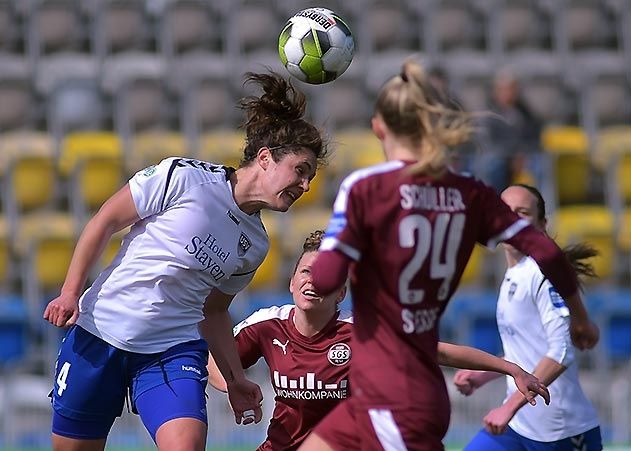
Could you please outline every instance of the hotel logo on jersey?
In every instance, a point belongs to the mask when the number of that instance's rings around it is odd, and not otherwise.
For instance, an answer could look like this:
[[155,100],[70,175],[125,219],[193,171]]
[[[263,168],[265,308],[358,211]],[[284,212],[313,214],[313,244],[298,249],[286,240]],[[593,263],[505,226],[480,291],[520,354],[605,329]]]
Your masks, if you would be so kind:
[[289,399],[311,400],[344,399],[348,397],[348,382],[345,378],[338,383],[328,383],[317,379],[316,373],[307,372],[305,376],[301,376],[296,379],[290,379],[287,375],[282,375],[277,371],[273,371],[273,381],[276,394],[281,397]]
[[225,263],[231,252],[226,252],[218,243],[216,238],[212,234],[208,233],[206,237],[202,238],[196,235],[192,237],[191,242],[185,246],[185,250],[190,254],[203,266],[203,270],[208,271],[213,278],[218,281],[224,277],[225,273],[218,261]]

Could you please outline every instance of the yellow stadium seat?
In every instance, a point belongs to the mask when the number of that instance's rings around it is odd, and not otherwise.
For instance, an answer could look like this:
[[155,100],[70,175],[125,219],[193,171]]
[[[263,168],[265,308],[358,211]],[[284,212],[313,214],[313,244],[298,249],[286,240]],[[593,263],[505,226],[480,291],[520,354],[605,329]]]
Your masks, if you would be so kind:
[[629,152],[620,154],[613,158],[611,168],[613,171],[614,188],[621,204],[622,205],[631,205],[631,149],[630,147]]
[[621,249],[626,252],[631,252],[631,207],[627,207],[621,212],[618,224],[617,242]]
[[282,237],[284,254],[292,261],[292,270],[293,268],[293,263],[302,250],[302,246],[306,237],[312,232],[316,230],[326,230],[332,214],[332,207],[322,206],[313,206],[313,207],[297,210],[290,211],[283,219],[285,220]]
[[557,154],[557,153],[586,154],[589,148],[589,139],[587,134],[581,127],[567,126],[548,126],[544,128],[541,137],[541,142],[543,149],[547,152]]
[[123,237],[129,232],[130,228],[129,226],[113,235],[107,244],[101,256],[98,264],[95,270],[95,274],[99,272],[104,268],[111,264],[114,258],[120,249]]
[[198,154],[197,155],[199,159],[237,168],[243,156],[246,134],[241,130],[224,129],[206,133],[201,136],[199,142]]
[[52,156],[44,156],[26,155],[28,156],[18,157],[13,160],[10,166],[8,175],[10,196],[15,204],[16,212],[20,213],[26,210],[30,210],[45,206],[54,198],[57,179],[56,176],[55,166]]
[[252,281],[248,286],[248,290],[273,289],[280,289],[281,275],[283,271],[283,260],[281,246],[281,239],[280,214],[275,212],[262,211],[262,219],[270,240],[270,249],[265,259],[256,272]]
[[315,177],[310,183],[309,191],[305,192],[295,204],[293,208],[308,208],[312,206],[324,205],[326,201],[328,193],[328,188],[326,168],[320,168]]
[[152,130],[138,133],[132,137],[126,164],[128,174],[132,174],[148,166],[156,164],[165,158],[176,156],[187,157],[191,155],[188,143],[182,134],[166,130]]
[[122,162],[120,158],[98,157],[86,158],[80,163],[76,167],[73,178],[72,189],[81,205],[89,212],[96,210],[113,194],[123,185],[123,173]]
[[337,132],[333,138],[332,143],[334,147],[334,152],[331,159],[331,168],[343,177],[353,170],[383,162],[385,159],[380,142],[371,129],[350,129],[343,131]]
[[559,205],[578,204],[587,202],[589,197],[589,182],[591,175],[591,164],[588,154],[583,154],[559,153],[551,156],[553,171],[553,179],[556,185],[557,201]]
[[55,145],[52,137],[46,133],[34,131],[18,131],[4,133],[0,135],[0,172],[5,173],[9,165],[15,158],[28,155],[36,156],[49,157],[53,157]]
[[483,246],[476,244],[472,252],[471,256],[463,273],[460,282],[460,286],[475,285],[479,285],[482,281],[483,271],[482,271],[485,258],[487,251]]
[[614,274],[616,259],[615,237],[614,230],[615,226],[613,213],[605,206],[592,205],[588,206],[574,206],[561,208],[557,210],[551,221],[551,234],[561,246],[584,242],[590,243],[599,251],[600,255],[594,258],[592,262],[599,278],[606,279]]
[[64,137],[61,146],[58,164],[61,175],[65,177],[70,176],[78,162],[88,157],[123,158],[123,152],[122,145],[118,135],[111,132],[103,131],[84,131],[78,132],[70,133]]
[[627,153],[631,153],[631,126],[613,126],[607,127],[600,130],[597,137],[593,157],[594,164],[601,170],[606,170],[613,160],[621,154]]

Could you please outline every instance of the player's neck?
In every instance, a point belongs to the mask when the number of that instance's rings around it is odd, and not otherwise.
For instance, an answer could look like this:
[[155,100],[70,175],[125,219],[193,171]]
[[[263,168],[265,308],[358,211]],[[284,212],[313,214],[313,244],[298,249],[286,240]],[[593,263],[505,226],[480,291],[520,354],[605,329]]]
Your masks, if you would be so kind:
[[415,149],[411,147],[410,143],[406,140],[397,139],[394,135],[388,134],[383,141],[384,152],[388,160],[418,160],[418,154]]
[[264,203],[260,199],[260,193],[252,191],[251,187],[257,186],[254,173],[253,173],[245,168],[240,168],[233,173],[230,178],[234,200],[238,207],[246,214],[252,214],[260,210],[264,207]]
[[308,338],[312,337],[320,332],[329,322],[335,313],[331,314],[331,312],[307,312],[296,308],[293,319],[294,325],[300,334]]
[[507,267],[510,268],[518,264],[522,259],[526,255],[511,247],[505,247],[504,249],[506,261],[507,263]]

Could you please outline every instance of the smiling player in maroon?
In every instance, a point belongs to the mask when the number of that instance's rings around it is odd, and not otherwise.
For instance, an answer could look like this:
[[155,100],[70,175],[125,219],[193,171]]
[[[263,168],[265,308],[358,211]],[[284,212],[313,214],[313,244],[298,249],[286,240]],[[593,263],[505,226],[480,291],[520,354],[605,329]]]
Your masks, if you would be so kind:
[[[318,422],[350,395],[349,376],[350,362],[352,358],[351,327],[352,320],[350,312],[337,310],[337,305],[344,297],[346,288],[339,288],[329,295],[322,297],[313,288],[311,271],[324,231],[315,231],[304,241],[302,253],[295,268],[289,287],[295,304],[258,310],[235,327],[235,338],[242,364],[246,369],[263,357],[268,365],[270,373],[270,379],[276,394],[274,412],[268,430],[268,437],[258,450],[290,451],[297,449]],[[444,343],[438,343],[438,359],[440,364],[473,369],[484,368],[512,376],[516,385],[530,402],[537,392],[548,401],[549,395],[546,388],[533,376],[514,364],[476,349]],[[209,383],[219,390],[226,391],[226,384],[213,361],[209,358]]]
[[407,61],[399,74],[390,79],[379,93],[372,122],[373,130],[382,143],[387,162],[353,172],[343,182],[335,202],[333,215],[312,271],[314,288],[324,294],[329,293],[350,275],[354,320],[350,377],[353,394],[320,423],[301,447],[302,451],[351,450],[443,450],[442,439],[449,425],[450,403],[444,379],[439,367],[438,321],[456,288],[476,242],[491,246],[503,240],[534,259],[571,309],[571,329],[574,341],[581,348],[594,346],[598,338],[598,330],[588,317],[579,294],[576,274],[562,252],[554,242],[511,211],[494,190],[473,178],[455,174],[448,169],[446,148],[467,141],[473,128],[470,115],[449,109],[439,102],[420,64]]

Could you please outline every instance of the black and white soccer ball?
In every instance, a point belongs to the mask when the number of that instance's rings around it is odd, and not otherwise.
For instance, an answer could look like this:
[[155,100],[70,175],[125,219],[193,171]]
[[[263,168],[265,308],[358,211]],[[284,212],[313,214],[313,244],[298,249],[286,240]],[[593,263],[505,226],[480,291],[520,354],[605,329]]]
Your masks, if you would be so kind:
[[355,46],[353,37],[350,29],[343,19],[331,10],[324,8],[308,8],[299,12],[289,19],[279,36],[279,55],[282,62],[289,72],[303,82],[314,84],[326,83],[336,79],[348,68],[352,60]]

